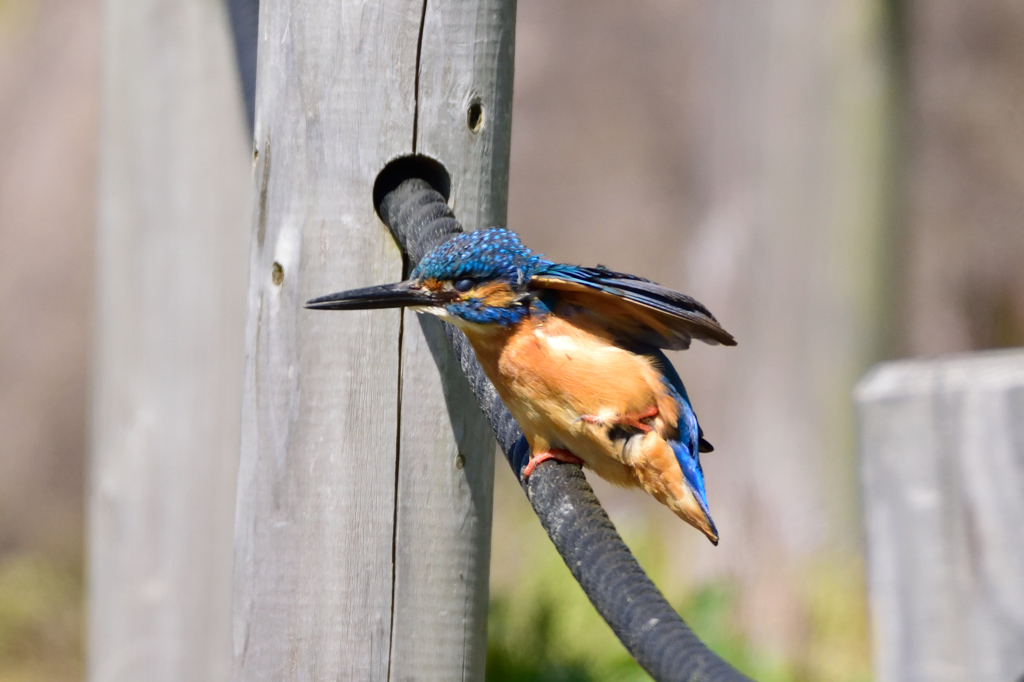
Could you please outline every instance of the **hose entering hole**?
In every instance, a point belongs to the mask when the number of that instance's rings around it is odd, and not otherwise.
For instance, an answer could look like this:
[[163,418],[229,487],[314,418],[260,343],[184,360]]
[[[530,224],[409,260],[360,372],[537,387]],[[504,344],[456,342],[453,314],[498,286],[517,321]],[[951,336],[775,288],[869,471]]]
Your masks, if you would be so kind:
[[[750,682],[746,678],[704,645],[669,604],[637,562],[603,509],[579,466],[550,461],[539,464],[525,484],[521,475],[529,459],[529,449],[517,422],[507,410],[481,368],[466,337],[455,327],[445,324],[446,333],[481,408],[492,427],[500,447],[524,489],[544,529],[594,606],[640,665],[658,682]],[[424,180],[413,177],[382,197],[377,210],[408,258],[408,265],[413,268],[428,251],[463,230],[443,196]]]

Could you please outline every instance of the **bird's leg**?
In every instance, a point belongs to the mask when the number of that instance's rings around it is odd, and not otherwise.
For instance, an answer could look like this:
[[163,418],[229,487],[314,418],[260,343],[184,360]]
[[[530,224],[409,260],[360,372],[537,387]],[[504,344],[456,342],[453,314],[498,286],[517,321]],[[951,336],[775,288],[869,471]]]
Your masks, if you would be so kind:
[[645,433],[652,432],[652,427],[641,420],[652,418],[658,415],[659,411],[655,404],[642,412],[621,414],[613,419],[606,419],[598,415],[585,414],[577,418],[578,421],[583,421],[587,423],[601,426],[605,426],[609,424],[617,426],[629,426],[637,429]]
[[656,417],[659,413],[657,405],[653,405],[643,412],[621,415],[619,423],[636,428],[643,432],[648,433],[652,431],[652,427],[641,420]]
[[584,462],[567,450],[557,448],[553,448],[545,451],[535,453],[531,458],[523,473],[523,480],[528,479],[537,465],[546,460],[552,459],[566,463],[575,464],[582,466]]

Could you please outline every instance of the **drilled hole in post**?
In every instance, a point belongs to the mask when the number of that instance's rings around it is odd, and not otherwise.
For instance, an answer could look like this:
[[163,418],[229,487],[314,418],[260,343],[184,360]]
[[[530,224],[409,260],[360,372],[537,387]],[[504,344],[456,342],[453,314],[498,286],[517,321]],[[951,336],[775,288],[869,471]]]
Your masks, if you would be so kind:
[[279,286],[283,283],[284,277],[284,272],[283,268],[280,263],[274,262],[272,266],[271,277],[272,281],[274,285]]
[[467,124],[470,130],[474,133],[479,133],[483,126],[484,118],[484,113],[482,103],[478,101],[473,101],[470,105],[467,111]]
[[398,158],[390,162],[381,170],[374,184],[373,191],[374,209],[379,213],[381,203],[386,195],[395,189],[406,180],[417,178],[424,180],[448,201],[451,190],[451,179],[449,174],[442,164],[433,158],[422,155],[411,155]]

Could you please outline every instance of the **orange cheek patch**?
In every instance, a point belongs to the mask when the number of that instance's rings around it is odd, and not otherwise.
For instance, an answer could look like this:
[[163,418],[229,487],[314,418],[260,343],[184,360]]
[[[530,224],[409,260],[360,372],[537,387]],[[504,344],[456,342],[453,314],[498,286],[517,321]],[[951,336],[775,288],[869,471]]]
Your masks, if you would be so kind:
[[514,301],[516,295],[508,284],[501,282],[492,282],[477,287],[465,294],[464,299],[479,299],[484,305],[492,307],[506,307]]

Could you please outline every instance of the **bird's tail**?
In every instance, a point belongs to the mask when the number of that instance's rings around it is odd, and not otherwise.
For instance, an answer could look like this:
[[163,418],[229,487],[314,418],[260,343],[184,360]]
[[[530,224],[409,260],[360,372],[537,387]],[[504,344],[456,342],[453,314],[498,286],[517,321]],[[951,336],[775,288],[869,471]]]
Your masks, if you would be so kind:
[[666,440],[656,432],[650,432],[635,443],[631,443],[630,459],[639,484],[649,493],[672,510],[676,515],[705,534],[712,543],[717,545],[718,534],[707,503],[703,474],[695,452],[692,457],[687,446],[677,440]]

